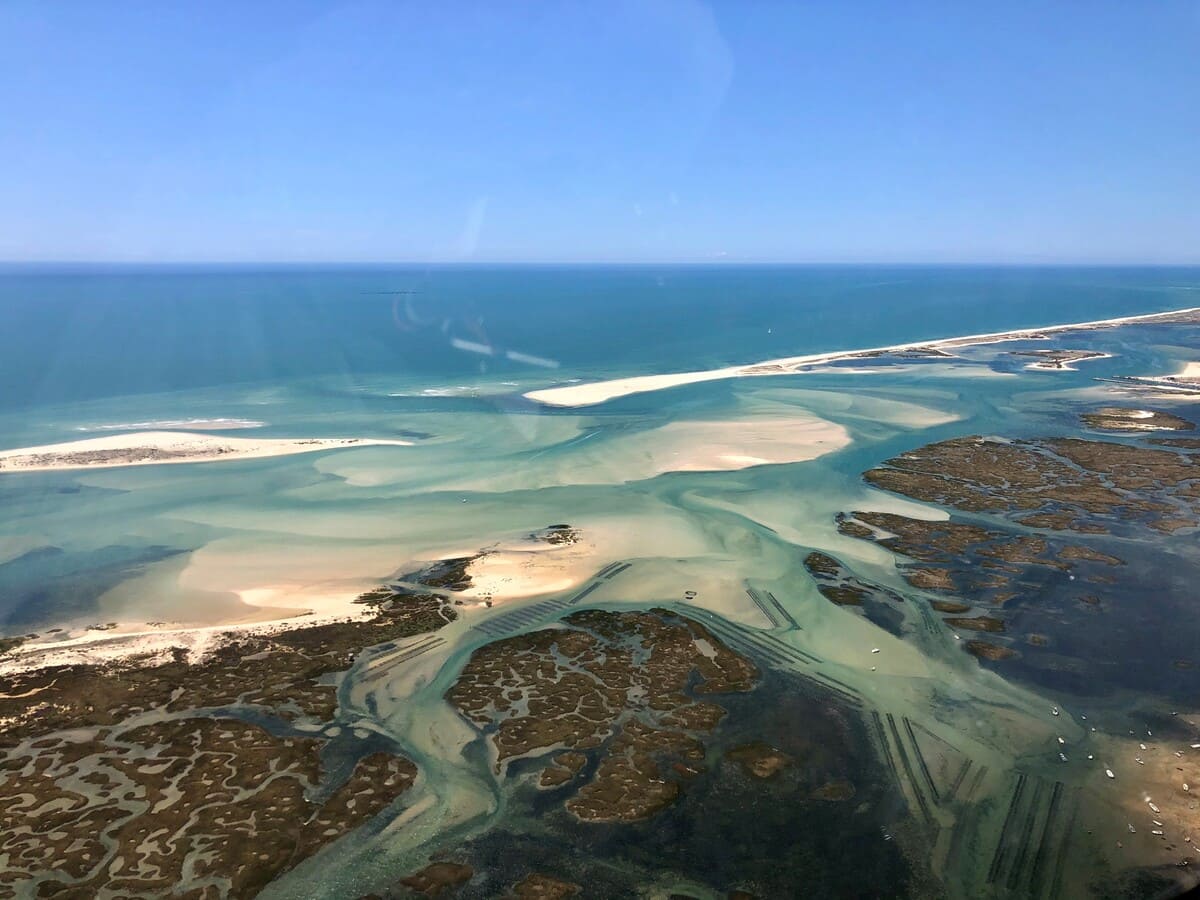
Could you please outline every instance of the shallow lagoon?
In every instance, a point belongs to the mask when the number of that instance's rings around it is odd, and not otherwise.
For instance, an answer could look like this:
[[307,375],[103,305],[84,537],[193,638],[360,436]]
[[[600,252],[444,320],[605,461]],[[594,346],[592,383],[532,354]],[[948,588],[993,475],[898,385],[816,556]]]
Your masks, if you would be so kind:
[[[1158,657],[1188,662],[1187,649],[1200,645],[1186,574],[1197,566],[1193,530],[1146,541],[1118,533],[1095,546],[1117,546],[1142,590],[1096,608],[1075,606],[1062,582],[1013,603],[1010,631],[1049,636],[1049,648],[1003,663],[978,663],[899,574],[893,553],[837,532],[837,513],[861,508],[943,519],[947,510],[868,487],[860,473],[901,452],[963,434],[1087,436],[1077,414],[1100,404],[1148,405],[1196,421],[1195,398],[1157,395],[1111,378],[1176,371],[1200,352],[1196,327],[1155,325],[1065,335],[1053,345],[1111,353],[1064,371],[1032,371],[1008,350],[1042,348],[1044,341],[963,349],[954,360],[875,359],[809,373],[693,385],[574,410],[545,410],[519,396],[531,387],[598,372],[600,368],[450,378],[433,373],[325,375],[51,404],[4,416],[6,445],[63,441],[75,428],[212,416],[262,421],[264,436],[355,435],[414,439],[415,446],[370,448],[300,457],[0,478],[0,573],[7,633],[152,619],[199,625],[253,614],[254,591],[355,593],[433,559],[508,545],[554,522],[568,522],[583,535],[571,561],[554,569],[570,586],[505,600],[500,581],[491,607],[473,598],[433,650],[393,663],[368,650],[338,688],[343,722],[398,747],[422,772],[416,785],[389,813],[282,877],[269,894],[350,897],[390,889],[440,851],[452,850],[478,870],[462,896],[493,896],[531,870],[624,892],[720,896],[738,887],[776,897],[804,886],[844,895],[856,870],[865,895],[888,883],[922,896],[939,884],[952,896],[1089,891],[1090,882],[1144,866],[1187,880],[1177,840],[1168,852],[1143,813],[1145,786],[1172,776],[1133,764],[1142,730],[1187,749],[1199,665],[1153,669]],[[709,742],[709,769],[670,810],[644,824],[592,826],[576,822],[517,769],[499,780],[487,764],[486,741],[443,698],[474,650],[493,639],[553,624],[576,608],[645,609],[654,605],[695,615],[767,673],[757,691],[728,702],[730,717]],[[707,472],[659,472],[689,447],[664,440],[680,422],[720,423],[734,441],[741,421],[824,422],[846,437],[806,448],[804,461]],[[798,740],[815,741],[859,791],[848,805],[794,802],[800,780],[764,785],[749,807],[723,750],[756,738],[799,756]],[[904,597],[889,607],[889,629],[822,597],[802,563],[814,548],[836,557],[859,577]],[[747,826],[725,855],[707,850],[723,836]],[[527,581],[543,577],[543,555],[531,558]],[[1189,293],[1153,293],[1153,310]],[[616,575],[598,576],[616,562],[632,563]],[[554,606],[596,585],[575,606]],[[1047,324],[1043,315],[1001,325]]]

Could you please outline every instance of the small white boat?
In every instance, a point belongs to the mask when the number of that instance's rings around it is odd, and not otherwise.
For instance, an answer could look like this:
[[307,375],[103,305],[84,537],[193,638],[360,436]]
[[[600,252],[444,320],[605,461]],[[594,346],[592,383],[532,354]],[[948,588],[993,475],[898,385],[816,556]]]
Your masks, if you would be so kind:
[[1106,767],[1105,772],[1108,778],[1112,779],[1116,778],[1112,770]]

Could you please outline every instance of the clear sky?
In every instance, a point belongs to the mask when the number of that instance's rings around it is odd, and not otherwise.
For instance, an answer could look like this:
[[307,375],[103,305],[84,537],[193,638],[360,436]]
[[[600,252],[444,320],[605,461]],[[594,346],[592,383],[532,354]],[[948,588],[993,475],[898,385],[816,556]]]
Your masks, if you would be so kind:
[[1200,262],[1200,2],[755,2],[424,2],[53,2],[8,0],[0,5],[0,259],[152,261],[809,261]]

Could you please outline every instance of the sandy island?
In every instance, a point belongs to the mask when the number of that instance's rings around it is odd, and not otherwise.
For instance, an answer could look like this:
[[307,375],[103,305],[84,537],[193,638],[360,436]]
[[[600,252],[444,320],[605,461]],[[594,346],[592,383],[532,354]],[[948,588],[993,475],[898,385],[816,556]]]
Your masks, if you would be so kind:
[[197,462],[272,457],[352,447],[388,445],[411,445],[409,441],[359,438],[279,439],[257,438],[240,438],[184,432],[152,431],[108,436],[62,443],[0,451],[0,472],[64,470]]
[[[837,351],[778,359],[711,370],[658,375],[638,376],[584,384],[573,384],[527,392],[524,397],[550,406],[573,407],[593,405],[624,396],[702,382],[749,376],[791,374],[809,366],[908,351],[928,351],[933,355],[950,348],[1023,340],[1043,339],[1052,334],[1132,324],[1193,320],[1200,312],[1200,306],[1181,310],[1043,327],[905,343],[875,348]],[[1176,378],[1189,378],[1187,371]]]

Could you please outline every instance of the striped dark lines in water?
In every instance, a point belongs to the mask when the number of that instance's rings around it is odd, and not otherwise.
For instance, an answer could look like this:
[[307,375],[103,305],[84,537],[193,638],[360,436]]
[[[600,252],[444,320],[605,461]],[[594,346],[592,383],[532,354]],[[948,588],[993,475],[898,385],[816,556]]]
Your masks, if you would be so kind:
[[969,802],[972,798],[985,777],[988,770],[988,766],[981,766],[976,770],[976,774],[971,782],[969,787],[963,797],[963,802]]
[[1017,777],[1014,789],[1001,833],[999,837],[987,878],[989,884],[995,882],[999,874],[1007,853],[1007,848],[1009,841],[1009,834],[1016,816],[1028,777],[1023,773],[1019,773]]
[[620,560],[607,565],[597,572],[595,576],[597,578],[605,577],[610,571],[621,565]]
[[793,617],[784,607],[771,591],[765,592],[766,597],[779,613],[793,628],[802,628]]
[[1007,887],[1011,890],[1015,889],[1021,880],[1030,845],[1035,831],[1034,827],[1039,811],[1046,784],[1041,778],[1035,778],[1032,794],[1029,800],[1029,808],[1020,831],[1018,849],[1007,879]]
[[[1037,850],[1033,860],[1030,881],[1030,896],[1040,896],[1046,873],[1045,869],[1050,853],[1056,817],[1059,813],[1064,792],[1064,784],[1056,781],[1051,794],[1046,817],[1038,843]],[[1063,844],[1067,841],[1064,835]]]
[[959,770],[949,790],[947,801],[953,800],[968,772],[971,768],[973,764],[973,760],[967,757]]
[[846,704],[860,709],[863,705],[861,698],[834,686],[827,681],[825,676],[815,673],[797,673],[802,679],[822,691],[839,699]]
[[610,580],[631,567],[632,563],[620,563],[617,568],[614,569],[603,576],[605,579]]
[[880,716],[877,711],[872,710],[871,715],[884,756],[896,782],[899,783],[900,775],[896,765],[886,733]]
[[474,629],[495,637],[503,635],[520,628],[526,627],[536,621],[552,613],[559,612],[568,605],[570,601],[565,599],[545,601],[541,603],[504,613],[476,625]]
[[903,722],[912,746],[914,754],[921,769],[933,799],[935,803],[941,804],[940,794],[930,772],[926,761],[914,734],[913,727],[908,717],[903,717]]
[[1054,863],[1055,869],[1054,875],[1048,896],[1053,897],[1061,897],[1061,883],[1071,839],[1075,831],[1075,823],[1079,807],[1079,788],[1072,790],[1072,795],[1069,802],[1069,812],[1065,818],[1066,824],[1063,830],[1058,852]]
[[747,594],[770,623],[773,628],[778,628],[781,624],[757,590],[753,588],[746,588]]
[[886,717],[890,731],[893,737],[900,760],[913,793],[918,803],[923,817],[928,825],[936,825],[929,808],[928,803],[914,775],[908,755],[892,714],[888,713]]
[[390,648],[377,653],[366,662],[365,667],[366,671],[370,672],[382,666],[391,666],[411,660],[445,643],[444,638],[434,635],[429,635],[419,639],[414,643],[399,648],[395,643],[390,644]]
[[819,663],[824,661],[821,658],[813,654],[794,647],[781,639],[769,634],[761,633],[755,635],[763,640],[774,644],[802,657],[809,663]]
[[578,603],[595,590],[601,586],[601,582],[597,581],[594,582],[578,594],[567,601],[568,604],[573,605]]
[[712,629],[728,643],[739,649],[744,653],[762,656],[779,666],[788,666],[796,662],[775,649],[758,645],[749,636],[734,630],[712,625]]
[[[778,666],[785,667],[806,666],[822,662],[820,658],[792,646],[772,635],[720,620],[713,620],[708,623],[720,636],[743,652],[753,655],[757,654]],[[831,676],[819,673],[792,670],[820,692],[831,695],[845,703],[860,708],[864,702],[862,697],[850,686]]]

